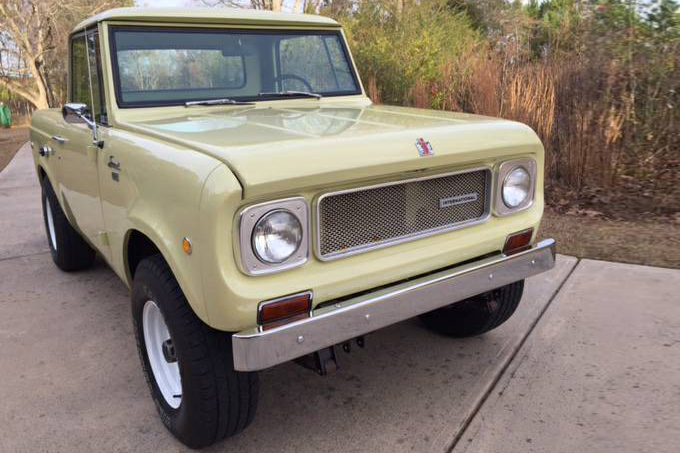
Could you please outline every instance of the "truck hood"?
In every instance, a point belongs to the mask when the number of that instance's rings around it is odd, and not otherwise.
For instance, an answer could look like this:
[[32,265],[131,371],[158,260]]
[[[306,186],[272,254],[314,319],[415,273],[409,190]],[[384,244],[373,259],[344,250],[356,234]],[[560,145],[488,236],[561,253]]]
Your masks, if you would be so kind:
[[[131,131],[152,136],[211,155],[228,165],[242,184],[245,198],[254,198],[272,194],[330,186],[351,181],[377,178],[434,168],[488,163],[501,156],[539,152],[542,146],[531,129],[519,123],[474,115],[390,106],[303,100],[296,103],[283,101],[261,105],[187,110],[178,115],[161,119],[124,121],[120,126]],[[432,155],[421,156],[416,144],[421,138],[431,146]]]

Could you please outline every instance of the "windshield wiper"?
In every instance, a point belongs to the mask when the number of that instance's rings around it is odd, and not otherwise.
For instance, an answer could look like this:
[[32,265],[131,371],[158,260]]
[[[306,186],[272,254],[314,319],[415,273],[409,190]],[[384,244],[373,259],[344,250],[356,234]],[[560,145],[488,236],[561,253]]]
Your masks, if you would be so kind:
[[262,92],[257,95],[261,97],[270,96],[302,96],[313,97],[320,100],[323,96],[321,94],[310,92],[305,91],[301,91],[285,90],[287,91],[273,92]]
[[235,100],[226,98],[222,98],[218,99],[195,101],[190,101],[185,103],[186,107],[202,105],[255,105],[251,102],[239,101]]

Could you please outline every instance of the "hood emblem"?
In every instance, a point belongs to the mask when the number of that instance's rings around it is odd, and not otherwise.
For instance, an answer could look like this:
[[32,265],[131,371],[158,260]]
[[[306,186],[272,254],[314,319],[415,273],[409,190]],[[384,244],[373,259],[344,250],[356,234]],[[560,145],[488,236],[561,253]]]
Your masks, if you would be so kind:
[[429,156],[434,155],[434,150],[431,144],[423,138],[419,138],[416,142],[416,147],[418,151],[420,156]]

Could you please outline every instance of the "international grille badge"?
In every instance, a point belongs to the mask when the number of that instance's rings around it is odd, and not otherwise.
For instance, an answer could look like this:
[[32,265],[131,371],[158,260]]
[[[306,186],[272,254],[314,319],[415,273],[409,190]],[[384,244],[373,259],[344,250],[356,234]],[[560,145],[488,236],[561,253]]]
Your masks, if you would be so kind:
[[418,150],[420,156],[430,156],[434,154],[434,150],[430,142],[424,140],[424,138],[419,138],[416,142],[416,146]]

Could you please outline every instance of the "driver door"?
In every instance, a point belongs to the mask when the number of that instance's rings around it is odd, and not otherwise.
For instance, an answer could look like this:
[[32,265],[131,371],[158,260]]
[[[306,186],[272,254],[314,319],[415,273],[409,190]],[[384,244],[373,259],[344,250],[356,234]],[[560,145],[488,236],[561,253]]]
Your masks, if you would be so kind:
[[[93,142],[93,130],[83,122],[69,122],[63,120],[60,146],[57,154],[60,160],[60,187],[64,210],[75,223],[75,227],[108,259],[110,252],[104,231],[104,226],[100,195],[99,179],[96,162],[101,158],[101,151]],[[69,102],[74,103],[86,104],[99,125],[106,122],[105,104],[100,82],[100,62],[99,37],[97,29],[70,36]],[[103,127],[97,129],[101,136]]]

